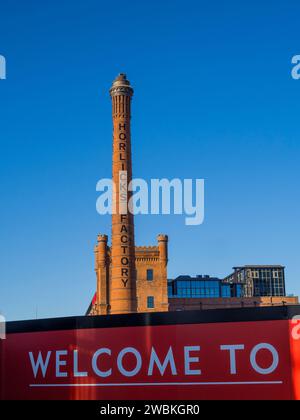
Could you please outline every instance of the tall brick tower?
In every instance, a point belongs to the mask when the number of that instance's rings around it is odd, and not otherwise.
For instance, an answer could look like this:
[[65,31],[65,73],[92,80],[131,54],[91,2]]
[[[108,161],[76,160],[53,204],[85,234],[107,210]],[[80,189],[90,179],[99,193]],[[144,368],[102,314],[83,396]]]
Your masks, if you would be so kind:
[[128,203],[132,194],[128,191],[128,185],[132,179],[131,134],[130,130],[131,110],[131,101],[133,90],[125,74],[120,74],[114,81],[110,90],[112,101],[113,133],[113,178],[115,189],[113,205],[111,246],[108,245],[108,235],[99,234],[95,248],[95,268],[97,281],[96,292],[88,311],[88,315],[122,314],[126,313],[168,311],[167,273],[168,255],[168,235],[157,235],[157,246],[135,246],[134,235],[134,221],[132,213],[128,209]]
[[113,180],[115,187],[115,202],[113,202],[114,213],[112,217],[112,237],[111,258],[112,262],[111,271],[111,278],[109,291],[110,313],[129,313],[137,311],[136,287],[135,253],[133,216],[128,210],[128,201],[130,197],[127,186],[132,179],[131,135],[130,127],[131,113],[131,99],[133,94],[133,90],[125,74],[120,74],[114,81],[110,90],[110,94],[112,99],[113,133]]

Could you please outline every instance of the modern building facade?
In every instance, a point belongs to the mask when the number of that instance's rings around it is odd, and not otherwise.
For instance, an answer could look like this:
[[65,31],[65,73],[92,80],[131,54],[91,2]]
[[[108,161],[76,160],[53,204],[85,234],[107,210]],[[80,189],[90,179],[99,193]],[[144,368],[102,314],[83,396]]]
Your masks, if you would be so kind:
[[180,276],[173,280],[168,280],[168,293],[169,299],[176,298],[221,298],[242,297],[242,290],[239,284],[235,285],[225,283],[221,278],[211,277],[208,275],[197,275],[196,277],[186,276]]
[[239,285],[242,290],[242,296],[247,297],[256,297],[261,296],[266,297],[271,296],[278,297],[286,295],[285,278],[285,267],[280,265],[269,266],[255,265],[246,265],[248,266],[234,267],[234,272],[224,279],[224,283],[232,285]]
[[239,307],[268,306],[298,304],[298,298],[293,296],[286,296],[285,285],[285,267],[276,265],[272,266],[268,265],[264,266],[252,266],[234,267],[234,272],[230,275],[222,279],[214,277],[199,275],[195,277],[185,276],[180,276],[173,280],[168,281],[169,311],[179,310],[210,309],[222,308]]
[[280,265],[245,265],[247,266],[234,267],[234,272],[222,279],[205,275],[199,275],[195,277],[185,276],[180,276],[173,280],[168,280],[168,294],[169,298],[175,297],[196,298],[241,298],[264,297],[281,297],[286,296],[285,277],[285,267]]

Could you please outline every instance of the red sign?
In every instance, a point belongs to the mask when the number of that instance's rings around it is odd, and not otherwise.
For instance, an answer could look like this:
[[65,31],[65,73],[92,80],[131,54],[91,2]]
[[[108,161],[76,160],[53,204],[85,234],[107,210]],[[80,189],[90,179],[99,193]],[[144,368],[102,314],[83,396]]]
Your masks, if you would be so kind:
[[59,331],[29,332],[8,334],[7,339],[1,342],[1,381],[0,398],[5,399],[135,399],[171,400],[198,399],[287,399],[300,398],[300,389],[297,385],[300,379],[300,326],[298,321],[277,321],[237,322],[200,324],[99,328],[93,328]]

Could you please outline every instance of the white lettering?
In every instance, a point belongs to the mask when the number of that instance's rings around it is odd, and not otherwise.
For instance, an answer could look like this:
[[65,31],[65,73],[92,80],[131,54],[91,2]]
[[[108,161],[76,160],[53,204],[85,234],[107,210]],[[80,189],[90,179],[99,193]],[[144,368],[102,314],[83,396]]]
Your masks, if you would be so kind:
[[[279,362],[279,355],[277,351],[272,345],[265,343],[261,343],[254,347],[251,353],[250,358],[251,364],[254,370],[262,375],[268,375],[272,373],[277,369]],[[257,363],[256,356],[257,358],[257,353],[262,350],[267,350],[272,354],[273,360],[271,366],[268,368],[261,368]]]
[[87,377],[88,375],[88,373],[86,372],[80,372],[78,366],[78,350],[74,350],[73,354],[74,360],[73,358],[74,364],[74,377]]
[[66,377],[68,376],[67,372],[61,372],[60,368],[63,366],[66,366],[66,360],[61,360],[62,355],[63,356],[65,356],[69,353],[65,350],[60,350],[62,351],[56,351],[56,377]]
[[149,376],[153,375],[153,371],[154,365],[155,363],[162,377],[168,365],[169,364],[170,364],[172,375],[177,375],[177,374],[172,347],[170,347],[166,356],[163,363],[161,363],[154,348],[152,347],[149,365],[148,374]]
[[39,369],[41,369],[42,375],[45,378],[47,371],[51,354],[53,352],[49,351],[47,353],[46,359],[44,362],[41,352],[38,353],[37,361],[34,360],[34,357],[32,352],[29,352],[29,355],[34,376],[36,378],[38,374]]
[[246,349],[244,345],[223,345],[219,348],[223,351],[229,351],[230,353],[230,371],[231,375],[235,375],[237,374],[236,359],[236,351],[242,350]]
[[[131,377],[136,375],[140,370],[142,365],[142,359],[140,354],[136,349],[131,347],[127,347],[122,350],[119,354],[117,360],[117,365],[120,372],[122,374],[127,377]],[[135,356],[136,360],[136,367],[131,371],[126,370],[123,365],[123,359],[125,355],[130,353]]]
[[201,370],[193,370],[190,368],[190,364],[199,362],[199,357],[192,357],[190,356],[190,352],[196,351],[200,351],[200,346],[185,346],[184,349],[185,372],[186,375],[201,375]]
[[100,377],[107,377],[111,375],[112,373],[112,369],[110,369],[106,371],[101,371],[98,367],[97,362],[100,355],[105,354],[111,356],[111,350],[107,348],[101,348],[94,353],[92,360],[92,367],[95,373]]

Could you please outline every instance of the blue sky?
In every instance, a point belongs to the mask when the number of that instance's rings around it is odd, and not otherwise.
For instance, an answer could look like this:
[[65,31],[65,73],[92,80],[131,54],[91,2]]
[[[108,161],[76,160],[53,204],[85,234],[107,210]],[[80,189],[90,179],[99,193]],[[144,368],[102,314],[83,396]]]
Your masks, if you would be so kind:
[[98,179],[111,176],[111,106],[108,92],[112,79],[120,72],[126,72],[135,90],[132,125],[134,176],[145,178],[204,178],[206,183],[206,217],[203,226],[185,227],[183,216],[141,216],[136,218],[136,244],[155,245],[157,233],[166,233],[170,236],[169,277],[185,274],[228,275],[233,265],[254,264],[286,264],[288,293],[300,294],[299,238],[300,234],[299,162],[300,144],[300,82],[291,78],[291,57],[300,53],[299,23],[300,5],[298,1],[208,1],[198,0],[106,1],[94,0],[26,1],[1,1],[0,10],[0,53],[7,58],[7,80],[0,82],[0,198],[0,311],[9,319],[77,315],[84,314],[95,288],[93,249],[98,232],[110,234],[110,218],[97,215],[95,208],[97,193],[95,187]]

